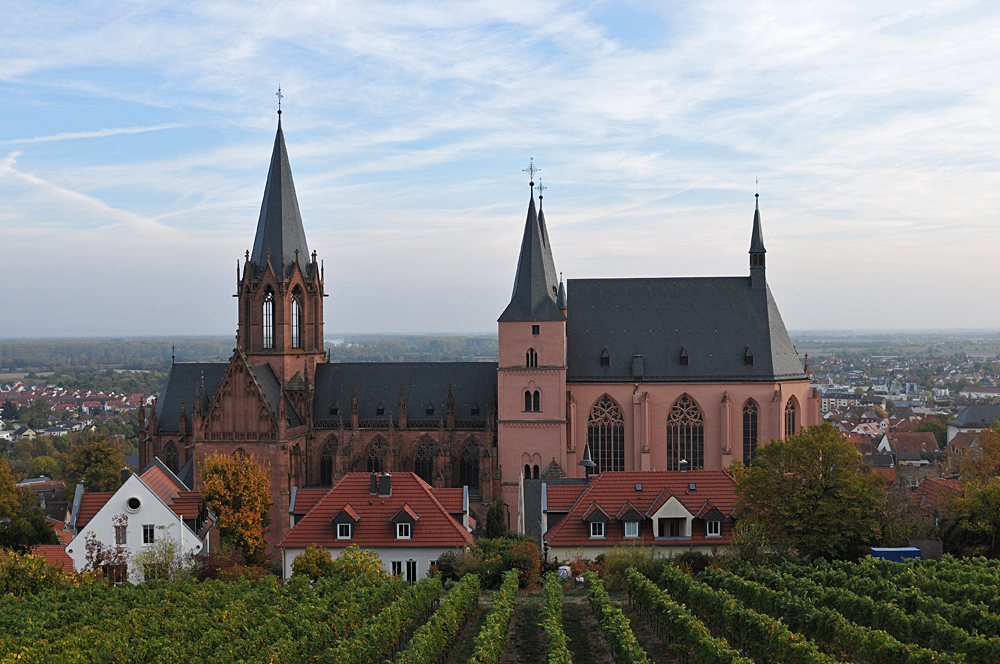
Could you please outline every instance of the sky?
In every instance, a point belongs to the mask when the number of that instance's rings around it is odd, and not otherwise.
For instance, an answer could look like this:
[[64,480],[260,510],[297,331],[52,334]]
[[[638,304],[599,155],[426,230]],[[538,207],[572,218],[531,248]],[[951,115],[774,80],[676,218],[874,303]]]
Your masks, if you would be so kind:
[[282,121],[307,239],[325,265],[327,333],[491,333],[510,296],[529,192],[525,168],[532,157],[545,185],[545,211],[557,269],[567,278],[746,275],[755,186],[759,187],[770,286],[789,329],[1000,328],[1000,177],[1000,4],[988,2],[591,2],[259,2],[5,1],[0,31],[0,337],[216,335],[236,333],[236,265],[253,241],[276,125],[276,89],[283,89]]

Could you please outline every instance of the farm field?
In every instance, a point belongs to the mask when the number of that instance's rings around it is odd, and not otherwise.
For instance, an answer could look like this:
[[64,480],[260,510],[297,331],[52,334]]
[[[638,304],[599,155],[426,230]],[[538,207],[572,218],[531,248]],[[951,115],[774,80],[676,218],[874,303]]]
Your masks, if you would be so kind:
[[626,572],[627,591],[609,591],[595,573],[588,573],[582,588],[548,575],[541,590],[519,591],[517,572],[508,572],[499,591],[485,593],[474,573],[445,588],[437,578],[409,584],[380,573],[359,573],[348,580],[294,578],[284,585],[278,580],[152,582],[138,586],[93,584],[23,596],[0,596],[0,662],[319,662],[339,664],[420,663],[512,664],[533,662],[591,664],[666,662],[919,664],[1000,662],[1000,563],[983,559],[962,560],[946,557],[944,561],[919,563],[839,562],[724,571],[710,567],[695,576],[667,564],[658,580],[631,569]]

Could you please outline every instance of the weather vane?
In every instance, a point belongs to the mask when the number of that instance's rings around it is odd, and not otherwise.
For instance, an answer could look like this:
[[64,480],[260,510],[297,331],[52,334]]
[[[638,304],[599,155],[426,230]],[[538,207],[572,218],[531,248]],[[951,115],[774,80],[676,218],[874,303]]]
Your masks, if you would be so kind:
[[531,180],[530,184],[534,187],[534,174],[542,169],[534,167],[533,162],[533,158],[534,157],[530,158],[529,167],[525,169],[522,169],[522,172],[528,172]]
[[278,114],[280,115],[282,111],[281,110],[281,101],[283,97],[281,90],[280,83],[276,95],[278,99]]

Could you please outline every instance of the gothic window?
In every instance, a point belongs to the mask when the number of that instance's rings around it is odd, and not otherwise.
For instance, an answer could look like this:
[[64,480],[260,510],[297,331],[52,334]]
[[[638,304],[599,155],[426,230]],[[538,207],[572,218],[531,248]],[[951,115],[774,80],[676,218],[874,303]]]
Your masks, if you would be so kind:
[[414,472],[427,483],[431,484],[433,480],[434,466],[434,442],[429,438],[424,438],[419,444],[416,452],[414,456]]
[[526,354],[526,367],[538,367],[538,359],[537,352],[533,348],[529,348]]
[[530,479],[531,477],[531,467],[529,464],[525,464],[524,469],[524,479]]
[[268,288],[265,292],[264,297],[262,315],[263,349],[272,349],[274,346],[274,298],[272,289]]
[[538,464],[532,466],[532,479],[539,479],[540,475],[540,469]]
[[233,457],[237,459],[244,460],[249,459],[249,456],[245,450],[241,447],[234,450]]
[[540,403],[540,390],[526,390],[524,394],[524,408],[525,412],[541,412]]
[[524,408],[525,412],[531,412],[531,393],[529,389],[524,392]]
[[683,395],[672,407],[667,423],[667,470],[680,470],[680,461],[687,460],[689,469],[696,470],[704,467],[704,423],[702,413],[696,403],[688,395]]
[[796,434],[796,407],[793,398],[789,398],[784,410],[785,436]]
[[750,465],[752,461],[757,455],[758,433],[758,406],[752,401],[747,401],[743,409],[743,464]]
[[587,441],[595,464],[594,472],[619,471],[625,471],[624,422],[621,409],[608,395],[603,395],[592,409],[588,425]]
[[164,449],[164,456],[163,461],[173,474],[178,472],[178,451],[176,445],[172,442],[168,442]]
[[292,348],[301,350],[302,346],[301,326],[302,320],[302,307],[301,300],[302,296],[300,288],[296,287],[293,291],[291,305],[291,330]]
[[334,469],[334,461],[337,450],[337,439],[331,436],[325,444],[321,454],[320,463],[320,484],[326,486],[331,486],[332,484]]
[[385,471],[385,458],[388,452],[389,447],[387,441],[383,438],[379,436],[374,439],[370,444],[368,449],[366,467],[366,472],[371,473],[381,473]]
[[479,487],[480,469],[480,445],[476,439],[470,438],[466,443],[459,461],[459,482],[460,486],[467,486],[472,490],[478,491]]

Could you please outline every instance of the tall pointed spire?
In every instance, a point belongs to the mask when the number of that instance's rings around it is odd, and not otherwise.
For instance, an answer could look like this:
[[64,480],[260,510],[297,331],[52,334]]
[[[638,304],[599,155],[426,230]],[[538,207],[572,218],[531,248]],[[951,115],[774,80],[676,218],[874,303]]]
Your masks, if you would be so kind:
[[296,262],[296,250],[303,261],[301,267],[307,274],[310,266],[308,260],[309,252],[298,205],[281,124],[280,115],[251,257],[258,271],[266,264],[269,250],[273,267],[284,264],[286,272],[290,273]]
[[759,194],[755,194],[756,202],[756,207],[754,216],[751,243],[749,251],[750,256],[751,288],[757,289],[766,287],[765,274],[765,255],[766,251],[763,238],[759,206]]
[[498,321],[554,321],[565,320],[565,316],[561,313],[556,305],[558,286],[555,268],[543,215],[539,215],[536,211],[534,196],[534,182],[531,181],[531,193],[511,301]]

